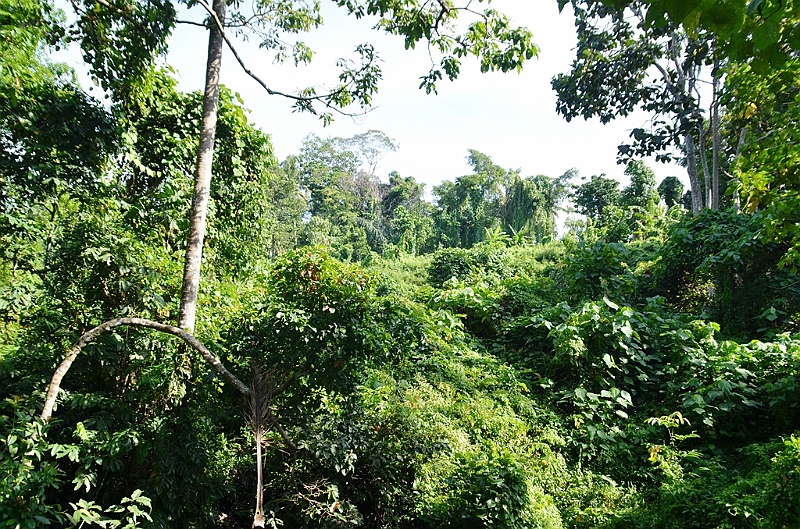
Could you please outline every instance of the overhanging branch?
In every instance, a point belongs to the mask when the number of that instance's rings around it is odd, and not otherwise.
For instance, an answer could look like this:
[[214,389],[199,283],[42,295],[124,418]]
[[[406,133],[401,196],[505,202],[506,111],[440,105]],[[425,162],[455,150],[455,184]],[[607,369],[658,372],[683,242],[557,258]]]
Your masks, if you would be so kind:
[[[80,352],[101,334],[121,326],[148,328],[178,337],[201,354],[206,361],[224,378],[235,386],[240,393],[248,397],[251,392],[250,388],[229,371],[225,367],[196,337],[180,328],[165,324],[141,318],[118,318],[101,324],[83,334],[76,343],[68,352],[66,356],[54,373],[50,382],[40,417],[45,422],[51,419],[54,406],[60,387],[61,382]],[[296,451],[297,447],[280,424],[276,421],[274,425],[284,441],[291,451]],[[292,377],[276,389],[276,395],[285,390]]]
[[177,327],[140,318],[121,318],[108,321],[84,333],[69,351],[64,359],[54,373],[49,385],[43,409],[40,417],[44,422],[51,418],[57,395],[60,388],[60,383],[81,351],[101,334],[120,326],[128,326],[149,328],[181,338],[186,343],[201,354],[221,376],[230,382],[244,395],[249,395],[250,389],[229,371],[225,367],[196,337]]
[[[330,100],[334,99],[336,95],[340,94],[344,88],[320,95],[312,96],[301,96],[293,94],[289,94],[272,89],[260,78],[248,68],[224,30],[224,26],[211,8],[205,0],[197,0],[200,5],[205,9],[220,32],[226,44],[245,73],[253,79],[270,95],[278,95],[302,103],[312,103],[316,101],[323,102],[327,108],[332,109],[343,116],[354,117],[365,114],[363,113],[349,113],[335,107],[330,104]],[[316,111],[310,105],[302,107],[316,115]]]

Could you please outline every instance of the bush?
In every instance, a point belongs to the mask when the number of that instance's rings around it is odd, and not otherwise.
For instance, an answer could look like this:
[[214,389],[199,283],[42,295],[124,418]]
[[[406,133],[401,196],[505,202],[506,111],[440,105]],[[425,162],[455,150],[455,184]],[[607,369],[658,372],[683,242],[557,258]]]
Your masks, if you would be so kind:
[[445,248],[434,253],[428,271],[430,283],[439,289],[448,281],[454,278],[458,281],[469,283],[475,282],[483,279],[493,283],[508,275],[509,269],[506,263],[508,256],[507,250],[503,247],[481,243],[469,249],[457,248]]

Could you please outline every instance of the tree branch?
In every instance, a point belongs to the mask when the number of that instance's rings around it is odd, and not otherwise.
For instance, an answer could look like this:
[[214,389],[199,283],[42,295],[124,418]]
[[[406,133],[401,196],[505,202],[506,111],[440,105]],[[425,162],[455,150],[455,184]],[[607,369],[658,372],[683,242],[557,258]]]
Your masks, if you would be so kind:
[[80,352],[101,334],[120,326],[128,326],[149,328],[182,338],[186,343],[199,352],[208,363],[224,378],[231,382],[243,395],[249,395],[250,389],[234,375],[226,369],[222,363],[195,337],[182,329],[173,326],[139,318],[121,318],[108,321],[84,333],[69,351],[65,358],[54,373],[49,385],[43,409],[40,417],[44,422],[51,418],[57,395],[63,378]]
[[286,432],[278,422],[275,422],[274,425],[284,441],[292,452],[297,452],[297,447],[289,437]]
[[[308,103],[316,101],[321,101],[325,103],[326,108],[331,108],[338,113],[345,116],[352,117],[363,115],[365,113],[350,113],[332,106],[329,101],[336,95],[342,92],[343,89],[336,90],[322,95],[312,96],[300,96],[286,93],[274,90],[268,87],[266,83],[250,70],[246,65],[224,30],[224,26],[205,0],[197,0],[200,5],[205,9],[219,30],[226,44],[245,73],[253,79],[270,95],[276,95],[285,97],[299,102]],[[317,113],[311,106],[306,107],[313,114]]]
[[[120,318],[105,322],[84,333],[70,350],[53,375],[50,382],[40,417],[45,422],[51,419],[54,406],[60,387],[61,382],[80,352],[101,334],[121,326],[128,326],[153,329],[157,331],[176,336],[180,338],[203,356],[221,376],[233,384],[242,395],[249,396],[251,392],[250,388],[229,371],[225,367],[196,337],[181,329],[170,325],[140,318]],[[296,445],[275,418],[275,427],[290,450],[297,451]],[[274,390],[276,395],[285,390],[291,380],[288,380]]]
[[192,25],[201,27],[206,28],[206,24],[199,22],[188,20],[184,20],[176,19],[175,23],[181,24]]

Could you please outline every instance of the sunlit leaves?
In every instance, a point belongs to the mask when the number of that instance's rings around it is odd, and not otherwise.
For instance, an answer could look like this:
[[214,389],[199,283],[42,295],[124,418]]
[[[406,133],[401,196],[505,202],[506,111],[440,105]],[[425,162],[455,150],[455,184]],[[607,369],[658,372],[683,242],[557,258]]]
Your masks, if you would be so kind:
[[[524,62],[538,54],[538,49],[532,41],[532,34],[525,28],[512,27],[508,18],[490,7],[480,12],[469,6],[458,6],[451,1],[426,3],[404,0],[337,0],[338,5],[345,8],[358,18],[366,14],[379,16],[378,27],[386,32],[404,37],[406,49],[415,48],[420,42],[425,42],[431,50],[442,54],[438,64],[434,63],[428,73],[422,76],[420,88],[424,88],[427,93],[436,92],[436,83],[446,76],[452,81],[460,72],[461,61],[468,55],[477,57],[482,72],[499,70],[504,72],[521,69]],[[461,20],[466,17],[472,18],[464,30]]]
[[[649,0],[642,2],[627,0],[602,0],[603,4],[619,8],[638,3],[644,4],[647,14],[646,21],[649,27],[661,27],[671,23],[693,34],[704,30],[712,32],[719,40],[727,55],[737,60],[753,59],[765,65],[779,66],[800,49],[794,36],[800,21],[800,12],[795,2],[786,2],[779,0],[757,0],[743,1],[729,0],[714,2],[695,0]],[[561,7],[568,2],[559,0]]]
[[150,71],[157,57],[165,53],[167,49],[167,40],[175,24],[176,9],[170,0],[159,0],[144,2],[133,0],[113,0],[109,2],[97,2],[86,0],[81,3],[76,2],[74,7],[78,16],[77,26],[70,37],[80,41],[85,60],[89,63],[92,73],[100,82],[102,87],[110,92],[118,102],[130,96]]
[[735,191],[741,193],[744,198],[744,208],[749,211],[763,210],[766,214],[765,233],[769,240],[791,244],[784,263],[796,267],[800,236],[797,229],[798,190],[800,186],[800,152],[797,135],[800,103],[800,84],[798,78],[800,63],[796,59],[785,63],[782,67],[761,71],[754,65],[742,65],[733,69],[725,84],[728,90],[726,101],[732,126],[740,128],[742,136],[741,156],[737,159],[736,174],[738,182]]

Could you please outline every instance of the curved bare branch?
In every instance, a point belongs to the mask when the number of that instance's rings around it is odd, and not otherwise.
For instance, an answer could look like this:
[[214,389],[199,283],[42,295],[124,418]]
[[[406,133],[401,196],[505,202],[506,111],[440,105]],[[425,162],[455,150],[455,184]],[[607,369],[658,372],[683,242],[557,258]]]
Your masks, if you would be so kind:
[[[223,25],[216,14],[205,0],[197,0],[199,5],[203,7],[209,15],[219,30],[225,42],[244,72],[254,80],[270,95],[277,95],[302,103],[312,103],[315,101],[323,102],[327,108],[331,109],[341,115],[349,117],[363,116],[365,112],[350,113],[343,110],[332,105],[330,101],[343,91],[344,87],[325,94],[310,96],[304,96],[286,93],[271,89],[265,82],[249,69],[239,54],[236,48],[228,37]],[[313,114],[316,114],[315,108],[308,106],[302,107],[308,110]]]
[[229,371],[225,367],[197,338],[182,329],[169,325],[140,318],[121,318],[108,321],[84,333],[69,351],[64,359],[54,373],[49,385],[43,409],[40,417],[44,422],[51,418],[54,405],[62,380],[81,351],[101,334],[120,326],[128,326],[149,328],[179,337],[186,343],[201,354],[221,376],[230,382],[244,395],[250,395],[250,389]]

